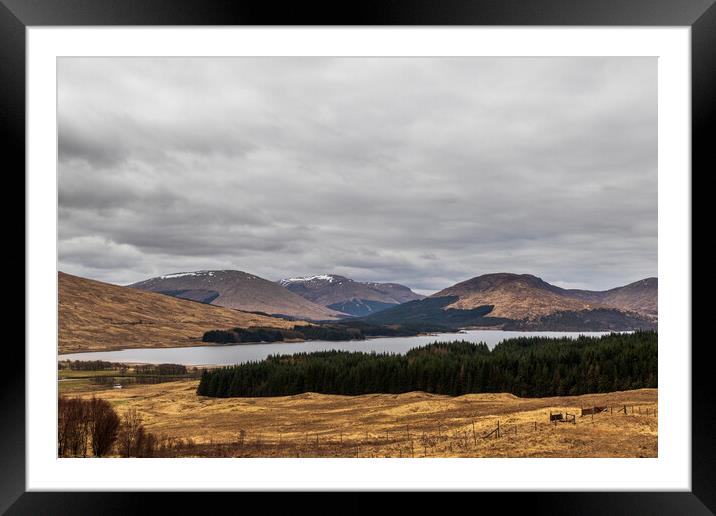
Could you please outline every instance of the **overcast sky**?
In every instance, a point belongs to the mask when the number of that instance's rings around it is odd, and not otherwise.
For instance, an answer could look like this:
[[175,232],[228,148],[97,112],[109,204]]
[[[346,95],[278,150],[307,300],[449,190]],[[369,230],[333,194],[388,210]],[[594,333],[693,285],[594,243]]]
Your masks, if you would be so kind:
[[122,285],[160,274],[203,269],[239,269],[273,280],[289,276],[335,273],[366,281],[396,281],[426,294],[480,274],[495,272],[531,273],[564,287],[606,289],[657,274],[657,63],[655,58],[172,58],[65,58],[58,60],[59,179],[59,269],[66,272]]

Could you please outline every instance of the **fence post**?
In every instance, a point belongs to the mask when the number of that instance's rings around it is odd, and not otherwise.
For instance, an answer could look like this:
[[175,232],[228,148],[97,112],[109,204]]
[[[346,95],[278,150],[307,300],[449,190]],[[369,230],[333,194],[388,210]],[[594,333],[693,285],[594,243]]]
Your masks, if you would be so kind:
[[476,435],[475,430],[474,419],[472,422],[472,432],[474,444],[476,447]]
[[500,424],[499,419],[497,423],[497,428],[496,437],[499,438],[500,436]]
[[538,422],[534,421],[534,429],[536,432],[537,428],[537,423]]

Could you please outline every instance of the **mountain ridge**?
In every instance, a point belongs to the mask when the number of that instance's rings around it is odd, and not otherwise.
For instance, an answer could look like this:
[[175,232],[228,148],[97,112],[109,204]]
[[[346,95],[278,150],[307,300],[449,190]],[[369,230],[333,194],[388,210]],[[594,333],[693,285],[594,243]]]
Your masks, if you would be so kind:
[[604,304],[627,310],[633,311],[654,317],[658,317],[658,278],[654,277],[648,277],[625,285],[602,291],[596,291],[577,289],[570,289],[564,290],[571,296],[586,300],[592,300]]
[[423,300],[409,302],[363,318],[366,322],[384,324],[402,324],[419,320],[427,323],[452,329],[472,327],[498,327],[504,329],[532,331],[615,331],[642,329],[655,329],[658,318],[655,311],[644,310],[638,311],[633,308],[656,306],[657,284],[648,278],[634,283],[606,291],[567,290],[551,284],[532,274],[493,273],[474,277],[437,292]]
[[549,283],[534,275],[501,272],[476,276],[435,293],[431,297],[457,296],[458,300],[448,306],[449,308],[468,309],[484,305],[494,305],[491,316],[515,319],[533,319],[554,314],[558,312],[592,310],[605,308],[616,309],[626,312],[635,312],[641,315],[656,316],[657,294],[658,285],[655,278],[649,278],[604,291],[565,289]]
[[201,301],[213,305],[253,312],[262,312],[267,314],[313,320],[336,320],[346,315],[310,301],[284,288],[276,283],[246,272],[235,270],[201,270],[199,271],[174,273],[155,277],[128,285],[132,288],[161,293],[180,298]]
[[336,274],[322,274],[311,276],[286,278],[278,281],[280,285],[312,302],[328,307],[338,309],[342,312],[352,315],[359,316],[389,308],[392,305],[396,305],[425,297],[398,283],[361,282]]

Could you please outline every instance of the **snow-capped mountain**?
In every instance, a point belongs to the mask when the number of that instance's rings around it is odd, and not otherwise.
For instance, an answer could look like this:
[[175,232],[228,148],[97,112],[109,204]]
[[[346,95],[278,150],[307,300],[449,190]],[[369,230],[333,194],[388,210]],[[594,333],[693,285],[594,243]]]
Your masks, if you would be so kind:
[[368,315],[405,302],[424,298],[405,286],[395,283],[359,282],[346,277],[334,274],[313,275],[315,276],[295,277],[283,279],[277,282],[287,289],[313,302],[341,312],[356,316]]
[[335,319],[343,315],[336,311],[310,301],[280,286],[273,282],[245,272],[233,270],[202,270],[191,272],[182,272],[163,275],[130,285],[130,287],[157,292],[177,297],[225,307],[249,311],[256,311],[289,316],[303,319],[320,320]]

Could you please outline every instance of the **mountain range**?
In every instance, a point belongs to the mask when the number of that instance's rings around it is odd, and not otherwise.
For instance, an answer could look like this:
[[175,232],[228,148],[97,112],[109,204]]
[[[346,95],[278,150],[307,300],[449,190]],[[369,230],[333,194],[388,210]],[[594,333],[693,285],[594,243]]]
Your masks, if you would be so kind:
[[533,275],[501,273],[478,276],[424,297],[399,284],[359,282],[336,274],[284,279],[276,283],[242,271],[223,270],[168,274],[125,286],[112,285],[59,272],[59,348],[61,353],[133,347],[185,346],[199,344],[205,331],[235,328],[289,328],[307,321],[323,321],[358,327],[370,327],[372,334],[396,335],[402,332],[437,331],[476,327],[528,331],[617,331],[656,328],[658,323],[658,279],[649,278],[605,291],[566,289],[551,284]]
[[420,321],[443,325],[450,328],[470,326],[497,326],[507,329],[554,330],[568,331],[652,329],[657,323],[658,282],[656,278],[649,278],[624,286],[605,291],[572,290],[554,286],[535,276],[527,274],[497,273],[475,277],[442,290],[423,300],[413,301],[362,319],[377,324],[402,324]]
[[133,288],[155,292],[223,307],[268,314],[315,320],[333,320],[346,316],[340,312],[313,302],[296,294],[276,283],[245,272],[234,270],[204,270],[206,271],[185,272],[163,275],[129,285]]
[[410,301],[421,299],[425,297],[414,292],[406,286],[396,283],[360,282],[339,275],[330,274],[281,279],[278,284],[310,301],[340,312],[354,316],[366,316],[398,305]]
[[177,273],[156,277],[129,286],[213,305],[285,317],[317,321],[335,321],[347,318],[356,318],[374,324],[394,325],[428,323],[453,329],[472,326],[543,330],[621,330],[656,327],[657,322],[658,279],[648,278],[606,291],[597,291],[561,288],[531,274],[495,273],[482,275],[460,282],[433,294],[427,298],[398,283],[359,282],[341,275],[329,274],[288,278],[273,282],[245,272],[230,270],[215,270]]

